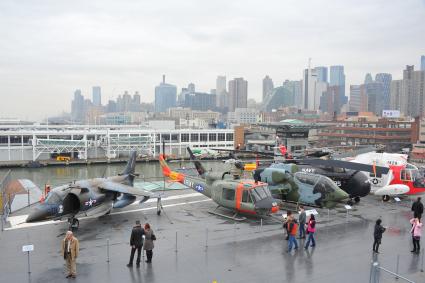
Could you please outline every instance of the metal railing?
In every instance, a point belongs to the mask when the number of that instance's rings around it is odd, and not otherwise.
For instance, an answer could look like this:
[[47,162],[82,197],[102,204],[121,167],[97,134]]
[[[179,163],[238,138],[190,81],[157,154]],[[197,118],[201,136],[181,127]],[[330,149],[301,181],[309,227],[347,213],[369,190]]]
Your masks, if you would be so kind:
[[[397,280],[401,279],[405,282],[415,283],[416,282],[408,278],[401,275],[399,271],[400,261],[400,256],[398,253],[396,263],[396,270],[394,271],[382,266],[376,258],[374,258],[371,262],[370,274],[370,278],[369,283],[379,283],[381,278],[381,271],[392,276]],[[420,272],[424,272],[424,256],[425,251],[423,248],[421,251],[420,257],[418,256],[417,258],[419,262],[419,259],[421,264],[420,267]]]
[[8,197],[8,195],[6,191],[6,189],[11,180],[11,170],[9,170],[0,181],[0,206],[1,222],[1,226],[2,232],[4,229],[4,225],[7,218],[11,211],[10,202],[10,197]]

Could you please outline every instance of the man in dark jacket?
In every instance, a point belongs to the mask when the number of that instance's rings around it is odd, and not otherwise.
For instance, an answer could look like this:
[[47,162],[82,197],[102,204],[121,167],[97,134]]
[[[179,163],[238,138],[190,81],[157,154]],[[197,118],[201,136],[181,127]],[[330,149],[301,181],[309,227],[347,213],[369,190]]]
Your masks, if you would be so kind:
[[136,250],[137,248],[137,255],[136,266],[140,268],[140,263],[141,251],[143,244],[143,240],[144,230],[141,226],[141,224],[139,220],[136,221],[136,225],[137,226],[133,227],[130,239],[131,252],[129,264],[128,262],[127,266],[132,268],[134,256]]
[[306,213],[303,206],[300,206],[300,212],[298,221],[299,223],[299,239],[305,239],[305,231],[306,217]]
[[379,245],[381,244],[382,234],[385,232],[386,228],[381,225],[382,221],[381,219],[378,219],[376,222],[374,229],[374,236],[373,251],[376,253],[378,253]]
[[421,201],[421,197],[418,197],[417,201],[412,204],[411,212],[412,210],[414,213],[414,218],[419,218],[420,220],[423,212],[424,207]]

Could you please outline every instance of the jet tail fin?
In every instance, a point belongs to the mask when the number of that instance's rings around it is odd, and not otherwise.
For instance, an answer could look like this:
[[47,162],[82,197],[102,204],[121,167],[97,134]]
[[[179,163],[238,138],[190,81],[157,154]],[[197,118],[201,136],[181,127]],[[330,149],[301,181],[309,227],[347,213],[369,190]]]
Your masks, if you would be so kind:
[[120,175],[128,175],[128,184],[132,186],[133,184],[134,179],[136,175],[135,173],[135,169],[137,153],[136,151],[133,151],[131,154],[129,159],[124,170],[123,171]]

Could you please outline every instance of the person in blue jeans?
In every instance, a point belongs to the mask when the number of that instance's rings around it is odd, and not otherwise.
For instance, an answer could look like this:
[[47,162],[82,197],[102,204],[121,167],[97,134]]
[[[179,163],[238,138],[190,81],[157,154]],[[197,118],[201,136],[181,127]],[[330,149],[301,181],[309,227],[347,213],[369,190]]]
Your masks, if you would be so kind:
[[315,217],[312,213],[308,222],[307,230],[308,238],[304,248],[307,249],[308,249],[311,241],[311,247],[315,247],[316,243],[315,242],[314,234],[316,230],[315,225],[316,224],[315,219]]
[[295,219],[291,219],[287,224],[287,228],[289,237],[288,242],[288,253],[290,253],[294,244],[294,250],[298,249],[298,244],[296,238],[295,239],[297,232],[298,224],[297,224]]

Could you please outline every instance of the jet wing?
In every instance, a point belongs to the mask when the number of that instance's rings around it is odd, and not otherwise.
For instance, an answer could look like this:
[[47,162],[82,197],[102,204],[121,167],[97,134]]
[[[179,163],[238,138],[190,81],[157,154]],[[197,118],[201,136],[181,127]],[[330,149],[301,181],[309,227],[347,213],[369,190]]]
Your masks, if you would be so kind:
[[104,181],[99,184],[98,187],[104,190],[122,193],[125,194],[129,194],[137,196],[141,196],[150,198],[154,198],[158,197],[157,195],[142,188],[137,188],[130,186],[110,181]]

